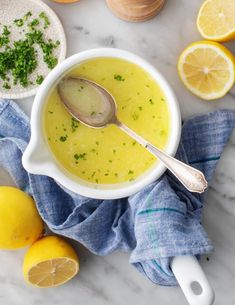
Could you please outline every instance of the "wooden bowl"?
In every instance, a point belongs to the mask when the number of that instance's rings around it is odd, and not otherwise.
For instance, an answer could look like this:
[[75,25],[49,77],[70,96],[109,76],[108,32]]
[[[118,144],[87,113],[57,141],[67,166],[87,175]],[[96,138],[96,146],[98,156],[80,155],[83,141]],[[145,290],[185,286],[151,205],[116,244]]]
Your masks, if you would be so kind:
[[165,3],[166,0],[106,0],[108,6],[113,12],[116,15],[120,18],[127,21],[136,22],[144,21],[149,19],[159,13]]
[[51,0],[58,3],[67,4],[77,2],[81,0]]

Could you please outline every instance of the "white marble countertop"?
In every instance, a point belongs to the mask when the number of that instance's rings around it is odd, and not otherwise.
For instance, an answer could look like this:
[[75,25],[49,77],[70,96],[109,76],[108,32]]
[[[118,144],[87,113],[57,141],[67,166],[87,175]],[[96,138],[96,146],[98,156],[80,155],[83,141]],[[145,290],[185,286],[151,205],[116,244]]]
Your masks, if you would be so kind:
[[[79,3],[64,5],[57,4],[47,0],[46,2],[53,8],[62,21],[66,31],[68,46],[68,55],[87,49],[97,47],[116,47],[126,49],[144,57],[156,66],[169,81],[175,91],[180,103],[183,118],[200,113],[204,113],[217,108],[235,108],[235,90],[220,101],[213,102],[204,102],[193,96],[183,87],[177,75],[176,64],[180,52],[188,43],[202,39],[196,30],[195,19],[202,0],[169,0],[160,15],[148,22],[136,24],[127,23],[116,18],[107,8],[104,0],[83,0]],[[115,253],[106,257],[98,257],[91,254],[82,247],[77,245],[81,261],[81,270],[79,275],[67,284],[57,288],[42,290],[29,287],[23,281],[21,269],[24,251],[12,252],[4,251],[0,253],[0,305],[70,305],[74,304],[115,305],[133,304],[138,305],[170,305],[174,302],[177,304],[186,305],[187,303],[180,289],[155,286],[128,264],[128,254]],[[204,269],[216,293],[216,305],[235,305],[234,279],[235,275],[235,240],[234,236],[235,228],[235,162],[234,158],[235,146],[235,133],[227,146],[217,168],[213,183],[206,198],[203,222],[215,246],[215,252],[209,256],[209,261],[204,257],[201,262]],[[29,115],[33,99],[27,99],[17,102]],[[11,183],[10,177],[0,169],[0,185]],[[229,43],[230,50],[235,51],[235,43]]]

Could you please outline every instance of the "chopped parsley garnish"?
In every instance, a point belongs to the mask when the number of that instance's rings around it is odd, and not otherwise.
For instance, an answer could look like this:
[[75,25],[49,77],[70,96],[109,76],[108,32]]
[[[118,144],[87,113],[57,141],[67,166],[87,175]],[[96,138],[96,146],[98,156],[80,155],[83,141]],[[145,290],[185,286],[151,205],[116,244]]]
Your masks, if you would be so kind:
[[135,140],[134,142],[133,140],[132,145],[135,146],[137,142]]
[[110,163],[114,162],[112,160],[108,160],[109,164]]
[[96,112],[94,111],[92,111],[90,115],[92,116],[96,115]]
[[143,107],[139,106],[138,108],[141,112],[143,109]]
[[76,160],[86,160],[86,153],[81,153],[83,154],[74,154],[75,161]]
[[71,126],[72,132],[75,132],[79,125],[79,122],[74,118],[72,118],[71,121]]
[[29,17],[33,16],[32,15],[31,11],[28,11],[23,18],[24,21],[26,21],[30,18]]
[[47,29],[49,27],[50,23],[50,22],[46,14],[44,14],[46,13],[42,11],[39,15],[40,18],[44,20],[44,29]]
[[152,99],[149,99],[149,102],[152,106],[154,103]]
[[17,27],[22,27],[24,24],[24,20],[22,19],[15,19],[14,22]]
[[0,47],[4,46],[9,44],[9,38],[10,32],[7,26],[4,25],[3,27],[3,31],[0,37]]
[[[31,21],[28,19],[32,16],[32,12],[28,12],[24,17],[14,20],[14,25],[18,27],[22,27],[25,21],[29,20],[28,29],[23,37],[18,40],[14,41],[10,44],[10,32],[7,26],[3,26],[2,34],[0,34],[0,47],[5,46],[5,50],[0,52],[0,79],[4,81],[6,80],[8,74],[11,74],[13,84],[15,85],[19,83],[22,87],[26,87],[29,85],[33,84],[29,79],[29,77],[35,70],[38,66],[38,60],[36,46],[37,45],[41,48],[43,55],[43,60],[47,65],[49,69],[54,68],[58,61],[57,57],[55,57],[53,53],[60,43],[59,41],[53,41],[44,37],[44,33],[39,29],[34,28],[41,23],[37,17]],[[41,84],[44,77],[41,75],[35,79],[36,84]],[[45,23],[45,13],[42,15]]]
[[115,80],[120,81],[125,81],[125,77],[124,79],[120,74],[115,74],[114,77]]
[[97,173],[94,171],[91,176],[92,179],[95,175]]
[[134,174],[135,173],[131,170],[129,170],[128,175]]
[[139,115],[135,113],[133,114],[132,115],[133,120],[137,120],[139,117]]
[[10,83],[4,82],[3,87],[5,89],[9,89],[7,90],[11,89],[11,86],[8,84]]
[[65,136],[61,136],[60,139],[61,142],[65,142],[67,140],[68,136],[66,134]]
[[94,143],[97,145],[99,145],[99,142],[97,141]]
[[36,83],[40,85],[43,81],[44,79],[45,78],[41,75],[37,75],[36,82]]
[[33,29],[38,25],[39,25],[40,22],[39,21],[37,18],[33,19],[28,25],[28,26],[31,30],[35,30]]

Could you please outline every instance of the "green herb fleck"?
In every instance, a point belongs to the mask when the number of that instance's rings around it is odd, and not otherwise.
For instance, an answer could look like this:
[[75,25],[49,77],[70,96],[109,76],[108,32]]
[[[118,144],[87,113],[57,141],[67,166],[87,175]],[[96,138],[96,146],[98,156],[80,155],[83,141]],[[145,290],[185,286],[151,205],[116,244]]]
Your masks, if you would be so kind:
[[67,140],[68,136],[66,135],[64,136],[60,136],[60,140],[61,142],[65,142]]
[[114,176],[117,177],[118,177],[118,173],[114,173]]
[[124,79],[120,74],[115,74],[114,77],[115,80],[120,81],[125,81],[125,77]]
[[154,103],[152,99],[150,97],[149,102],[152,106]]
[[133,120],[137,120],[139,117],[139,115],[135,113],[133,114],[132,115]]
[[27,21],[29,18],[30,16],[31,18],[32,14],[30,11],[28,11],[23,18],[24,21]]
[[71,122],[71,126],[72,132],[75,132],[79,125],[79,123],[76,119],[72,117]]
[[44,79],[43,75],[37,75],[36,82],[36,83],[40,85],[43,81]]
[[86,153],[81,153],[83,154],[74,154],[75,161],[76,160],[86,160]]
[[[3,31],[0,37],[0,47],[7,45],[9,42],[9,38],[10,32],[7,26],[4,25],[3,27]],[[0,53],[0,54],[4,54],[2,53]],[[1,60],[0,62],[1,64]]]
[[98,185],[98,179],[95,179],[95,181]]
[[116,154],[116,150],[114,148],[113,150],[113,154]]
[[135,173],[131,170],[129,170],[128,173],[128,175],[134,174]]
[[49,110],[48,113],[53,114],[54,112]]
[[96,115],[96,112],[94,111],[92,111],[90,115],[92,116]]
[[144,107],[140,106],[137,108],[141,111],[144,109],[142,108]]
[[10,83],[4,82],[3,87],[4,88],[8,90],[12,88],[11,87],[9,84]]
[[38,24],[39,26],[39,22],[40,23],[38,19],[36,19],[36,18],[32,20],[28,25],[28,26],[31,30],[35,30],[34,29]]
[[133,141],[132,144],[134,146],[138,143],[135,141]]
[[24,20],[22,19],[15,19],[14,22],[17,27],[22,27],[24,24]]
[[99,145],[99,142],[97,141],[94,143],[97,145]]
[[109,164],[110,163],[114,162],[112,160],[108,160]]
[[91,176],[92,179],[95,175],[97,173],[94,171]]
[[42,11],[39,15],[40,18],[44,20],[44,29],[48,28],[50,24],[49,18],[48,17],[45,12]]

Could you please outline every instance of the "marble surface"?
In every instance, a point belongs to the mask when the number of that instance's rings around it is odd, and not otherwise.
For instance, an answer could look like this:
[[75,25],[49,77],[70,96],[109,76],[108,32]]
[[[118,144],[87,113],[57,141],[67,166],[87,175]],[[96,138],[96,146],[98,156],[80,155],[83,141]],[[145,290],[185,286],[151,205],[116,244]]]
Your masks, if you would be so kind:
[[[80,3],[65,5],[57,4],[50,1],[46,1],[57,13],[64,25],[68,42],[68,55],[87,49],[97,47],[117,47],[132,51],[148,60],[158,68],[171,84],[179,100],[183,118],[200,113],[204,113],[219,108],[235,108],[235,89],[224,98],[215,102],[203,102],[186,91],[179,80],[176,68],[177,59],[181,51],[188,43],[202,39],[196,30],[195,19],[202,0],[169,0],[160,15],[148,22],[136,24],[126,23],[113,16],[106,6],[104,0],[81,0]],[[16,252],[0,251],[0,304],[5,305],[70,305],[74,304],[115,305],[133,304],[138,305],[169,305],[175,302],[182,305],[186,305],[187,303],[180,289],[155,286],[136,271],[128,262],[128,254],[115,253],[106,257],[98,257],[91,254],[80,245],[76,245],[81,261],[81,273],[66,285],[57,288],[42,290],[29,287],[24,284],[21,271],[24,250]],[[203,223],[215,246],[215,251],[207,257],[202,258],[201,263],[216,293],[216,305],[230,305],[235,304],[234,280],[235,276],[235,240],[234,236],[235,226],[235,162],[234,158],[235,146],[235,133],[234,133],[217,168],[213,183],[208,192],[205,204]],[[33,98],[17,101],[21,107],[29,114],[33,100]],[[4,171],[0,170],[0,185],[13,183]],[[229,48],[235,52],[235,43],[228,43]]]

